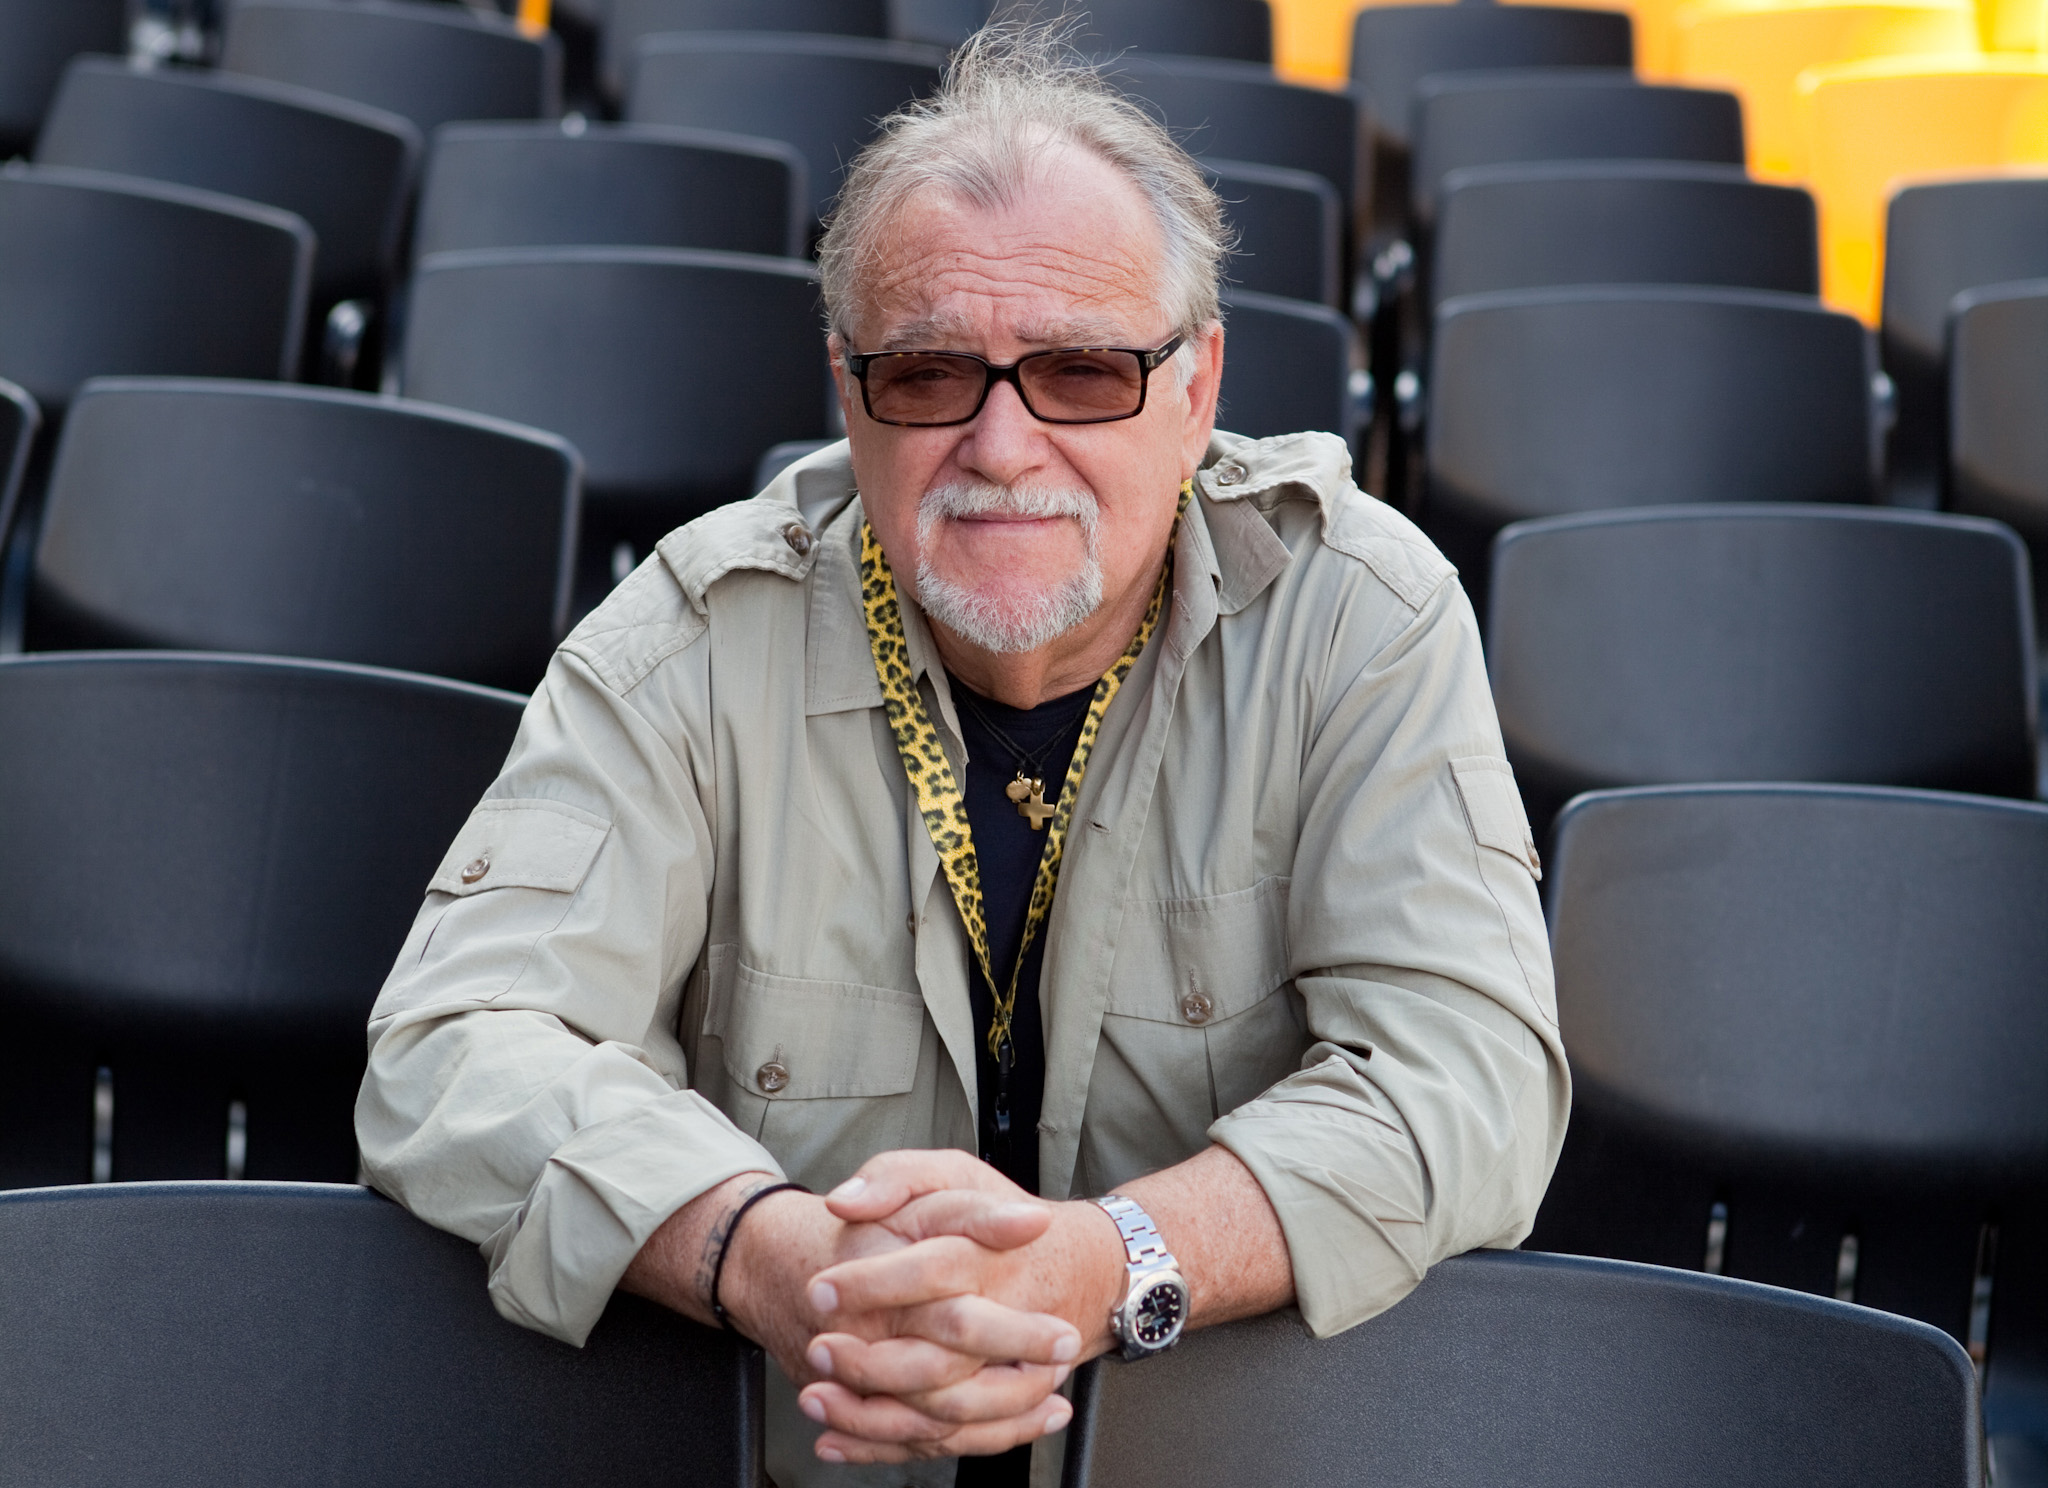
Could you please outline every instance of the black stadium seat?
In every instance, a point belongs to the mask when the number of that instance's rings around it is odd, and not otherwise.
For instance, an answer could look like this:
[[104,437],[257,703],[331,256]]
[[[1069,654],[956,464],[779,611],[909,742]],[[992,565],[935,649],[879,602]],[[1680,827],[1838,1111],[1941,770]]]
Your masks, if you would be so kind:
[[422,190],[414,243],[416,257],[459,249],[581,245],[699,248],[782,256],[802,254],[809,220],[807,169],[802,155],[783,141],[664,126],[590,124],[577,120],[567,126],[544,122],[447,125],[437,131]]
[[784,33],[708,32],[657,35],[639,43],[629,78],[625,115],[631,122],[690,126],[781,139],[796,147],[808,161],[810,217],[818,220],[839,190],[842,169],[869,139],[878,120],[938,85],[944,52],[906,43]]
[[424,135],[450,120],[551,117],[561,112],[561,49],[553,35],[527,36],[511,22],[453,6],[416,3],[411,0],[236,0],[227,10],[220,65],[226,69],[339,95],[407,117]]
[[1627,506],[1715,501],[1867,502],[1874,492],[1872,356],[1862,324],[1805,296],[1690,287],[1570,287],[1464,296],[1439,306],[1426,394],[1427,489],[1424,524],[1472,581],[1481,575],[1492,533],[1513,520]]
[[644,37],[673,32],[700,31],[782,32],[884,39],[891,35],[887,0],[610,0],[601,35],[600,79],[613,101],[622,98],[629,81],[634,49]]
[[1356,344],[1352,322],[1331,307],[1234,289],[1225,295],[1226,353],[1217,424],[1223,428],[1255,439],[1313,429],[1356,441],[1369,415],[1354,379]]
[[1740,167],[1657,162],[1601,161],[1503,165],[1460,169],[1446,177],[1432,237],[1427,281],[1432,306],[1457,296],[1507,290],[1602,284],[1702,285],[1816,295],[1819,288],[1817,221],[1813,198],[1802,188],[1754,182]]
[[1944,1329],[1986,1361],[1986,1416],[2003,1484],[2034,1481],[2008,1469],[2048,1448],[2048,1088],[2041,1050],[2048,1045],[2048,918],[2041,914],[2041,885],[2048,880],[2048,807],[1968,796],[1839,786],[1754,785],[1659,788],[1584,796],[1561,819],[1548,883],[1561,1029],[1575,1081],[1571,1130],[1530,1246],[1710,1269],[1904,1314]]
[[1200,163],[1222,201],[1225,219],[1234,239],[1234,251],[1225,268],[1225,279],[1236,288],[1332,306],[1342,305],[1344,221],[1342,200],[1325,178],[1306,172],[1211,158]]
[[1945,503],[1957,511],[1991,517],[2008,523],[2024,537],[2032,555],[2036,606],[2048,602],[2048,420],[2048,278],[1970,291],[1957,298],[1948,335],[1949,396]]
[[414,675],[333,664],[167,653],[57,653],[0,659],[0,1010],[9,1032],[0,1049],[0,1187],[79,1183],[97,1175],[117,1180],[233,1176],[350,1180],[357,1166],[351,1113],[365,1058],[365,1020],[449,842],[501,765],[524,707],[519,696]]
[[761,1480],[763,1360],[756,1348],[631,1296],[617,1296],[582,1350],[500,1319],[491,1306],[477,1249],[360,1187],[215,1181],[0,1195],[0,1453],[19,1482],[164,1488],[195,1483],[297,1485],[331,1482],[378,1488],[434,1482],[536,1488],[599,1479],[615,1488],[750,1488]]
[[87,57],[72,63],[38,141],[36,162],[114,172],[196,187],[282,208],[302,216],[317,236],[313,293],[316,304],[382,293],[390,280],[421,151],[420,134],[405,118],[333,96],[257,79],[162,68],[142,72],[115,58]]
[[102,373],[288,378],[295,373],[307,310],[315,241],[305,222],[295,214],[210,192],[90,171],[15,163],[0,167],[0,375],[23,385],[51,415],[61,411],[80,382]]
[[757,465],[753,484],[756,491],[764,489],[789,466],[836,442],[832,440],[819,440],[788,441],[778,444],[765,453]]
[[889,34],[896,39],[952,48],[958,46],[989,20],[993,11],[1000,9],[1005,0],[889,0],[890,20]]
[[1132,54],[1118,58],[1109,72],[1110,80],[1163,121],[1176,139],[1195,155],[1310,172],[1327,180],[1341,196],[1348,229],[1361,187],[1362,123],[1358,103],[1348,94],[1284,83],[1267,67],[1213,58]]
[[4,549],[22,482],[41,423],[41,411],[31,396],[16,384],[0,379],[0,549]]
[[1721,505],[1608,512],[1516,524],[1499,535],[1492,560],[1487,659],[1504,741],[1538,831],[1568,798],[1586,789],[1703,781],[1815,781],[1922,787],[2032,797],[2035,781],[2034,670],[2024,553],[2008,528],[1972,518],[1849,507]]
[[830,381],[819,329],[815,269],[799,260],[697,251],[571,248],[440,253],[420,263],[400,379],[406,396],[483,412],[562,434],[582,453],[592,517],[630,522],[637,547],[718,503],[747,496],[758,457],[779,441],[825,434]]
[[1733,93],[1692,87],[1643,85],[1622,72],[1570,69],[1444,74],[1423,79],[1417,86],[1413,119],[1412,214],[1425,230],[1433,220],[1443,177],[1459,168],[1539,161],[1630,160],[1684,161],[1740,167],[1746,159],[1740,103]]
[[1978,1488],[1982,1476],[1977,1383],[1965,1351],[1928,1326],[1767,1287],[1640,1266],[1549,1255],[1480,1251],[1437,1263],[1408,1298],[1347,1332],[1316,1340],[1292,1311],[1188,1334],[1173,1350],[1136,1368],[1099,1360],[1078,1374],[1066,1452],[1065,1488],[1239,1488],[1253,1484],[1458,1485],[1469,1488]]
[[122,51],[127,45],[130,7],[126,0],[0,0],[0,159],[26,150],[39,128],[68,61],[79,54]]
[[579,500],[579,458],[561,439],[470,414],[341,391],[244,382],[164,379],[105,379],[86,384],[70,411],[56,455],[42,521],[27,631],[30,650],[135,647],[260,653],[391,667],[524,691],[536,685],[567,623]]
[[1080,17],[1074,39],[1083,49],[1109,57],[1129,52],[1151,52],[1222,58],[1269,65],[1273,55],[1271,10],[1265,0],[1079,0],[1068,9]]
[[1885,368],[1897,388],[1897,419],[1890,433],[1889,480],[1897,499],[1932,505],[1946,451],[1948,391],[1945,363],[1948,324],[1956,296],[1966,291],[2048,276],[2048,177],[2016,177],[1907,186],[1892,196],[1888,210],[1883,263],[1882,351]]

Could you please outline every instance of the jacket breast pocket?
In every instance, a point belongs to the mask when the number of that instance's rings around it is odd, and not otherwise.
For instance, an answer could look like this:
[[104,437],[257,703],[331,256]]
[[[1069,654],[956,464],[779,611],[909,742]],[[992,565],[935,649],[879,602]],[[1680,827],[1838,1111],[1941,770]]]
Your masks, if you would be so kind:
[[1297,1069],[1307,1043],[1304,1011],[1290,975],[1286,928],[1289,881],[1271,876],[1243,890],[1200,898],[1132,901],[1125,910],[1102,1035],[1107,1061],[1100,1054],[1090,1096],[1090,1125],[1100,1117],[1171,1132],[1175,1148],[1190,1152],[1202,1146],[1208,1124]]
[[919,994],[877,986],[796,978],[764,972],[739,961],[722,1008],[715,1008],[729,1116],[764,1143],[790,1173],[807,1181],[845,1176],[870,1154],[901,1146],[923,1067],[935,1060],[938,1044]]

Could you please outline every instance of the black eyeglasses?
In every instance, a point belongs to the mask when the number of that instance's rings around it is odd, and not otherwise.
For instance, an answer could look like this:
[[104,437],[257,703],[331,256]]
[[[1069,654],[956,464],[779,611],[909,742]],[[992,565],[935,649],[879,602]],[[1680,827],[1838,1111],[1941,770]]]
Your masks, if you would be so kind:
[[845,354],[847,369],[860,384],[865,411],[874,421],[898,426],[931,427],[965,424],[978,416],[994,383],[1010,382],[1029,413],[1041,421],[1063,424],[1101,423],[1132,418],[1144,409],[1149,374],[1178,351],[1185,337],[1177,334],[1157,350],[1073,347],[1036,352],[1001,367],[966,352],[922,351]]

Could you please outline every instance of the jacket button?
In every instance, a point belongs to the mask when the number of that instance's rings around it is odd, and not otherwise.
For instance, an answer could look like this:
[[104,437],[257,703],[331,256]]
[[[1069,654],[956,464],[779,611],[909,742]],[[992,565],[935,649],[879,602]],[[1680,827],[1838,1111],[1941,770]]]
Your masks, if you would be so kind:
[[787,1087],[791,1076],[788,1070],[781,1062],[771,1060],[760,1067],[756,1073],[756,1083],[762,1091],[769,1094],[777,1093]]
[[1190,991],[1181,998],[1180,1007],[1183,1017],[1192,1024],[1201,1025],[1210,1020],[1214,1012],[1214,1006],[1210,997],[1197,991]]
[[461,869],[460,874],[461,881],[466,884],[472,884],[482,879],[490,869],[491,861],[488,855],[481,855],[470,862]]
[[1234,486],[1243,482],[1247,476],[1247,471],[1242,465],[1234,462],[1228,462],[1217,467],[1216,483],[1223,486]]
[[800,558],[809,555],[813,545],[813,538],[809,531],[801,524],[793,523],[783,529],[783,534],[789,547]]

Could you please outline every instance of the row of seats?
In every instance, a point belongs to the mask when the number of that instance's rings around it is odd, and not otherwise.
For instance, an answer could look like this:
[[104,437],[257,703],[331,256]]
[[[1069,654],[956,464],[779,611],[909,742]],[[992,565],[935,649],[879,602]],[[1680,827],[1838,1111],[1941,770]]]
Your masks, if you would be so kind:
[[[182,1184],[0,1196],[0,1382],[10,1403],[0,1433],[8,1463],[35,1481],[159,1488],[196,1481],[283,1483],[341,1480],[371,1488],[433,1480],[537,1487],[602,1477],[621,1488],[751,1488],[762,1480],[764,1360],[740,1339],[686,1322],[632,1296],[617,1296],[581,1351],[518,1328],[492,1314],[475,1250],[360,1189],[308,1185]],[[1314,1341],[1291,1312],[1198,1333],[1145,1369],[1087,1365],[1078,1374],[1062,1482],[1069,1488],[1233,1488],[1263,1482],[1469,1483],[1476,1488],[1721,1488],[1978,1488],[1984,1473],[1972,1366],[1957,1344],[1919,1323],[1731,1280],[1557,1256],[1489,1254],[1445,1261],[1397,1308],[1334,1340]]]

